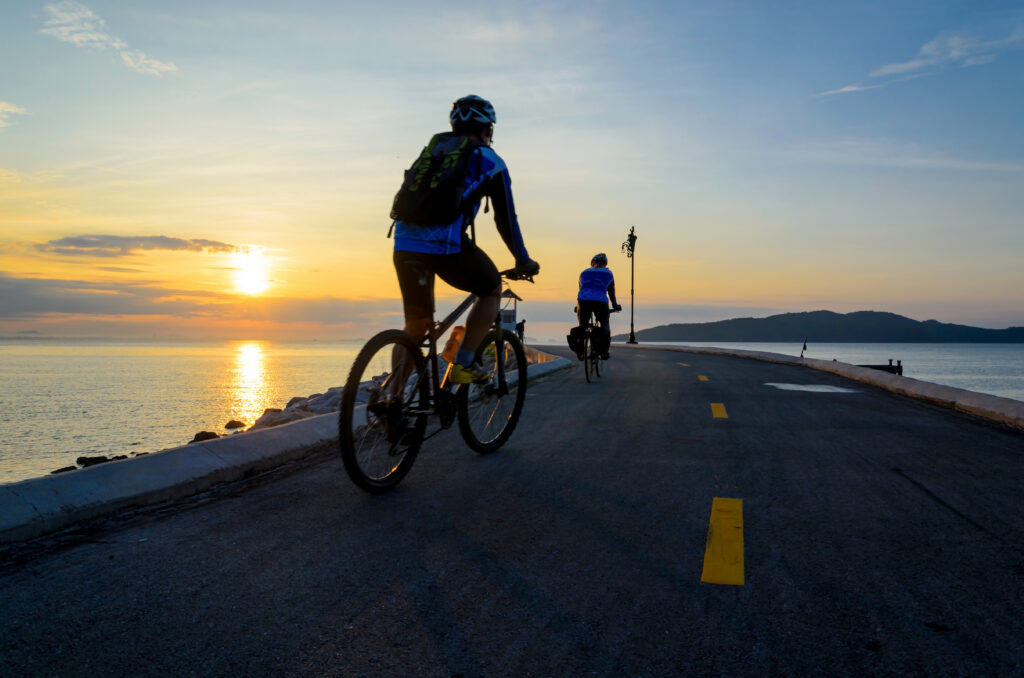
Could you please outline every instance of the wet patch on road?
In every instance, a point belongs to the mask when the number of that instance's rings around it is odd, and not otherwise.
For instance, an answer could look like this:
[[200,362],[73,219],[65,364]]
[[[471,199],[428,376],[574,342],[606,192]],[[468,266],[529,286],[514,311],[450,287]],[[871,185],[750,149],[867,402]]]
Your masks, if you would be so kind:
[[778,383],[766,383],[765,386],[770,386],[781,390],[785,390],[826,393],[856,393],[858,390],[828,385],[814,384],[800,384]]

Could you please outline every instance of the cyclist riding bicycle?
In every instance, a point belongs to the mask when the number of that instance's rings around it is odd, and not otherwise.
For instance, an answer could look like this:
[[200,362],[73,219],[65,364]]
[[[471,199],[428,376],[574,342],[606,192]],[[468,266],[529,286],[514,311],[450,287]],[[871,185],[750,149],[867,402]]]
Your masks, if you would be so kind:
[[622,307],[616,301],[613,273],[607,267],[608,260],[606,254],[598,253],[591,259],[591,266],[580,273],[577,313],[580,328],[584,328],[593,316],[600,325],[600,349],[601,359],[608,360],[610,343],[609,308],[609,297],[614,311],[620,311]]
[[455,288],[472,293],[478,297],[466,320],[465,334],[448,378],[457,385],[485,381],[489,375],[473,362],[475,350],[492,325],[500,307],[501,278],[495,264],[476,244],[469,232],[483,198],[489,198],[498,232],[515,259],[517,274],[536,275],[541,267],[528,254],[516,215],[507,166],[491,147],[496,116],[492,103],[476,95],[467,95],[454,102],[449,118],[452,131],[436,135],[422,157],[427,157],[428,150],[454,158],[459,148],[469,148],[468,157],[460,166],[466,168],[461,188],[461,214],[448,224],[412,223],[398,219],[394,223],[395,245],[393,259],[403,299],[406,332],[419,341],[430,329],[434,308],[434,274]]

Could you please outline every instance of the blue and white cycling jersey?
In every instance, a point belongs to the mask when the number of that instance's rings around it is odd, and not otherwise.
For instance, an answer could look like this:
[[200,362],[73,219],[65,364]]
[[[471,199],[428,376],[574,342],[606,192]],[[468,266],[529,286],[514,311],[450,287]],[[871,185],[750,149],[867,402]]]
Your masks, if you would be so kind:
[[[493,205],[495,223],[504,241],[518,262],[529,259],[515,212],[510,179],[505,163],[489,146],[479,146],[469,160],[463,199],[474,201],[472,212],[474,218],[479,210],[480,202],[485,196],[489,196]],[[448,225],[426,226],[396,222],[394,232],[396,250],[440,254],[454,254],[462,250],[464,233],[470,220],[461,215],[456,221]]]
[[579,279],[579,288],[578,300],[608,302],[608,289],[614,286],[614,278],[612,273],[607,267],[591,267],[581,272]]

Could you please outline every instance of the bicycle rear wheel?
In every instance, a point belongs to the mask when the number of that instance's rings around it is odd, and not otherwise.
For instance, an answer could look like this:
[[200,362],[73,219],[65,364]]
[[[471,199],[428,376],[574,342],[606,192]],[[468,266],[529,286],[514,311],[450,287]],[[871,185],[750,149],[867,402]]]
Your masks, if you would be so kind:
[[584,334],[583,344],[584,368],[585,377],[587,382],[591,382],[591,371],[593,363],[592,345],[591,338],[591,333],[588,329]]
[[[387,330],[376,335],[363,347],[353,364],[343,392],[339,417],[339,444],[346,471],[356,485],[367,492],[378,493],[391,489],[401,481],[411,468],[423,440],[429,400],[429,381],[426,362],[418,345],[408,334],[399,330]],[[395,382],[404,378],[403,386]]]
[[476,358],[490,374],[488,381],[482,384],[470,384],[461,386],[457,393],[457,403],[460,432],[468,445],[477,452],[484,453],[495,451],[505,443],[515,428],[522,410],[527,386],[527,363],[524,349],[514,334],[506,330],[501,330],[500,341],[498,330],[491,330],[476,352]]

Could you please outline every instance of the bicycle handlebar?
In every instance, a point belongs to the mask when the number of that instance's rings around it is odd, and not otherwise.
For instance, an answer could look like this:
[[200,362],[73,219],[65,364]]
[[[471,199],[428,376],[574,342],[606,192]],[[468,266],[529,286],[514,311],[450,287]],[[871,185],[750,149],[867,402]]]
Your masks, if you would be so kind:
[[501,276],[509,280],[521,280],[533,283],[534,281],[534,274],[527,274],[521,271],[517,267],[499,272]]

